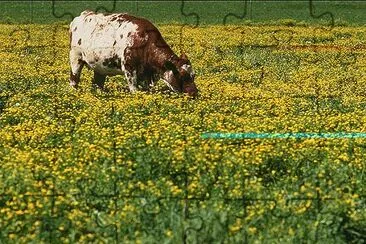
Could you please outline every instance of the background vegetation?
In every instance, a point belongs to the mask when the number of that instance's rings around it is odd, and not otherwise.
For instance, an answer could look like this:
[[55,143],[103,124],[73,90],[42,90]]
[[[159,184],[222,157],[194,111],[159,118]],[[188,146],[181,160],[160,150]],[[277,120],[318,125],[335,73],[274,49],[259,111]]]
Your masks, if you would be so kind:
[[[332,15],[336,24],[341,24],[362,25],[366,25],[366,3],[362,1],[312,1],[312,16],[310,13],[309,1],[264,1],[260,0],[254,1],[222,1],[196,0],[184,1],[183,6],[181,1],[115,1],[111,0],[103,1],[63,1],[55,0],[53,1],[2,1],[1,5],[0,22],[10,23],[52,23],[62,21],[68,22],[72,16],[76,16],[86,9],[90,9],[97,10],[101,12],[113,11],[118,12],[126,12],[147,18],[157,23],[184,23],[194,25],[199,18],[199,24],[222,24],[225,16],[229,13],[245,17],[241,19],[232,16],[227,19],[227,23],[239,24],[246,23],[280,23],[285,19],[290,19],[294,22],[317,24],[330,24]],[[321,14],[329,13],[325,15]]]

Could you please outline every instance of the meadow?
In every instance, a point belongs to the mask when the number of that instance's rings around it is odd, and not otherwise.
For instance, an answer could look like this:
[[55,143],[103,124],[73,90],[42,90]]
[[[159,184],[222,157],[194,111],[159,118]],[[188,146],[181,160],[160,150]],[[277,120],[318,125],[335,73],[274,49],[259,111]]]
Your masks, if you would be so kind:
[[123,76],[110,77],[106,84],[108,91],[104,92],[91,87],[92,71],[84,69],[79,90],[69,88],[68,38],[67,25],[59,23],[13,24],[0,24],[0,243],[274,243],[364,243],[366,236],[366,195],[365,188],[366,138],[343,139],[204,139],[200,136],[205,132],[366,132],[366,45],[366,28],[360,25],[335,26],[331,28],[305,24],[247,25],[207,25],[197,28],[161,22],[159,28],[168,43],[178,54],[182,50],[189,56],[196,73],[196,83],[201,94],[196,98],[169,92],[161,81],[151,92],[128,93]]

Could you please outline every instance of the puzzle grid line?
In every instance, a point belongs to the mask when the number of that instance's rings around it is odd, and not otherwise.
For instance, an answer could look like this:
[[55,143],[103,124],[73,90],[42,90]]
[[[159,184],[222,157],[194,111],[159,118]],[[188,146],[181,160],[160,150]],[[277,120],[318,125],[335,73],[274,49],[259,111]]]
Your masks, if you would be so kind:
[[[191,211],[190,205],[197,202],[215,200],[214,198],[198,196],[190,196],[187,187],[190,181],[190,177],[187,168],[178,174],[171,174],[172,178],[180,176],[183,177],[184,192],[184,197],[179,197],[165,196],[158,198],[149,199],[145,196],[124,195],[119,192],[116,186],[121,180],[130,180],[118,178],[112,182],[112,191],[106,194],[101,194],[91,191],[85,191],[85,187],[81,181],[78,186],[81,193],[71,195],[82,198],[91,209],[98,209],[91,199],[92,197],[112,200],[114,203],[114,210],[119,210],[119,200],[133,199],[135,198],[144,199],[148,202],[145,206],[143,211],[148,215],[155,216],[161,213],[164,208],[161,202],[165,200],[180,202],[183,206],[180,210],[183,219],[188,223],[194,219],[200,219],[201,224],[198,227],[185,225],[181,239],[183,243],[189,243],[190,238],[195,238],[203,228],[205,222],[203,217],[194,215]],[[49,241],[53,243],[56,237],[57,227],[52,223],[59,219],[66,220],[65,216],[60,215],[55,213],[55,202],[57,197],[69,195],[71,193],[60,193],[54,187],[51,194],[46,195],[42,194],[32,194],[26,197],[50,198],[52,207],[49,216],[39,218],[45,224],[44,228],[49,230]],[[274,217],[286,219],[292,216],[290,211],[286,214],[276,214],[277,199],[273,198],[253,198],[244,194],[239,198],[221,198],[216,200],[228,202],[238,202],[242,204],[243,211],[243,215],[233,217],[235,218],[246,219],[247,209],[250,203],[255,202],[273,203],[274,207],[271,213]],[[286,199],[286,202],[312,202],[308,208],[314,207],[316,212],[316,216],[323,214],[322,205],[324,202],[338,200],[333,198],[323,198],[320,190],[316,189],[316,197],[302,197]],[[115,224],[103,224],[102,211],[98,210],[95,216],[96,224],[102,229],[114,229],[109,233],[113,233],[116,243],[120,243],[119,227]],[[195,25],[183,24],[181,30],[181,38],[184,38],[184,28],[198,28],[200,24],[200,18],[198,14],[193,12],[185,12],[184,8],[186,1],[182,0],[181,5],[181,13],[185,18],[194,16],[196,19]],[[282,39],[276,35],[284,30],[278,30],[273,33],[273,37],[278,43],[271,46],[260,46],[256,48],[284,48],[282,44],[287,44],[291,42],[293,32],[288,32],[290,37]],[[60,29],[67,30],[63,27],[57,26],[53,30],[52,45],[54,58],[48,64],[53,66],[58,49],[64,49],[68,47],[56,45],[56,36]],[[313,10],[313,1],[309,0],[309,12],[312,18],[321,18],[325,16],[331,16],[330,28],[334,28],[334,17],[332,13],[326,12],[316,15]],[[222,23],[226,25],[228,19],[233,17],[243,19],[246,17],[247,13],[246,9],[248,1],[243,1],[246,7],[243,15],[239,15],[232,13],[228,13],[224,18]],[[57,18],[72,17],[73,15],[69,12],[58,14],[55,8],[56,1],[52,0],[52,14]],[[28,44],[32,34],[26,29],[14,29],[11,33],[10,38],[18,32],[22,32],[26,35],[24,41]],[[41,49],[50,46],[34,46],[26,45],[25,47],[18,50],[20,54],[27,55],[27,49],[33,48],[37,48]],[[111,10],[102,6],[97,7],[95,11],[113,12],[116,7],[116,0],[114,0]],[[46,185],[47,179],[55,183],[55,178],[43,177],[38,176],[33,172],[34,179],[38,179]],[[114,136],[113,147],[114,158],[113,163],[116,168],[120,168],[116,161],[115,153],[117,154],[116,138]],[[263,64],[259,64],[260,76],[259,85],[264,78],[265,74]],[[319,99],[315,99],[315,110],[320,116],[319,103]],[[354,64],[357,60],[357,54],[352,54],[352,58],[348,65]],[[321,226],[319,225],[312,241],[319,242],[318,230]],[[357,146],[351,139],[349,145],[351,152]],[[54,115],[56,119],[60,119],[57,112],[58,107],[54,106]],[[248,240],[248,235],[247,230],[241,230],[244,236],[244,240]],[[244,193],[247,186],[244,175],[242,188]],[[10,198],[14,196],[0,193],[0,198]],[[153,232],[151,228],[147,228],[142,230],[148,233]],[[115,116],[115,109],[112,105],[111,117]],[[8,232],[9,233],[22,233],[21,229]],[[320,186],[321,179],[317,177],[316,185]],[[115,124],[112,119],[111,127],[114,132]],[[150,211],[146,209],[154,209],[158,206],[158,211]],[[6,236],[0,229],[0,237]],[[14,41],[13,51],[18,43]],[[318,148],[322,148],[322,144],[319,141]],[[316,97],[320,97],[318,88]],[[365,201],[366,196],[359,196]],[[55,87],[59,81],[55,80]],[[57,153],[53,157],[58,158]],[[44,148],[47,150],[54,147]],[[228,237],[223,237],[223,241],[227,238]],[[318,155],[321,150],[317,150]],[[69,226],[71,229],[71,222]]]

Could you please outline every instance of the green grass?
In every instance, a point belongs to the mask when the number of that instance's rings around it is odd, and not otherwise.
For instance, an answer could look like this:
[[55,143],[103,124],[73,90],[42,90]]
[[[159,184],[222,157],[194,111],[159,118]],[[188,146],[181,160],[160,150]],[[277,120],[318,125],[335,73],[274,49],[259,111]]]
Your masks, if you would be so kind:
[[[128,12],[135,15],[147,17],[157,23],[169,23],[176,22],[181,23],[194,24],[198,21],[199,24],[222,24],[225,16],[231,13],[237,16],[244,16],[243,20],[236,18],[232,15],[226,19],[228,23],[282,23],[287,20],[289,24],[297,23],[318,24],[331,24],[331,19],[330,15],[325,15],[320,18],[314,18],[326,12],[332,13],[336,24],[358,25],[362,25],[366,24],[366,2],[356,1],[315,1],[313,4],[313,16],[311,16],[308,1],[256,1],[248,2],[246,6],[244,1],[186,1],[182,12],[187,15],[194,13],[197,15],[190,15],[185,18],[181,11],[182,1],[117,1],[115,8],[112,1],[55,1],[53,9],[52,5],[52,1],[5,1],[1,2],[0,10],[0,22],[13,23],[49,23],[63,21],[70,21],[71,16],[76,16],[82,11],[86,9],[98,9],[104,13],[105,9],[115,12]],[[63,15],[67,13],[71,15]]]

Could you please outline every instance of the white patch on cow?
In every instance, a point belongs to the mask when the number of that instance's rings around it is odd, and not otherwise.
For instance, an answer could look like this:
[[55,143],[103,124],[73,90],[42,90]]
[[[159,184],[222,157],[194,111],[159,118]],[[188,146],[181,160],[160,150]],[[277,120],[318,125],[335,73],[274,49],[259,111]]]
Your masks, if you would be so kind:
[[167,86],[173,91],[178,92],[178,90],[173,87],[170,83],[172,80],[173,78],[174,80],[174,75],[172,71],[168,71],[164,72],[162,79]]
[[[117,17],[115,14],[106,16],[102,14],[91,14],[87,11],[84,11],[81,15],[75,18],[70,25],[70,30],[72,33],[71,48],[76,53],[81,53],[81,59],[91,68],[101,74],[108,75],[113,75],[122,74],[125,70],[124,66],[125,62],[125,50],[133,45],[133,35],[129,34],[137,31],[138,26],[128,21],[111,21],[111,19]],[[117,57],[121,62],[121,69],[118,69],[104,66],[103,61]]]

